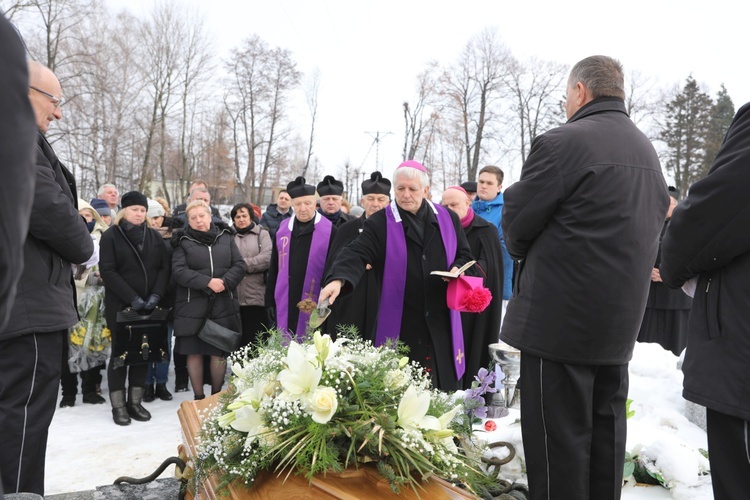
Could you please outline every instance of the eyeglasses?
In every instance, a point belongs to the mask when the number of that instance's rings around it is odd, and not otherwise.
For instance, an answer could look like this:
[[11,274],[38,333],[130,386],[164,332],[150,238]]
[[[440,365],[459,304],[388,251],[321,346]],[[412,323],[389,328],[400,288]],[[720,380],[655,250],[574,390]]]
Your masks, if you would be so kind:
[[31,86],[29,86],[29,88],[38,92],[50,99],[50,100],[54,105],[54,109],[57,109],[62,103],[62,98],[58,97],[57,97],[38,88]]

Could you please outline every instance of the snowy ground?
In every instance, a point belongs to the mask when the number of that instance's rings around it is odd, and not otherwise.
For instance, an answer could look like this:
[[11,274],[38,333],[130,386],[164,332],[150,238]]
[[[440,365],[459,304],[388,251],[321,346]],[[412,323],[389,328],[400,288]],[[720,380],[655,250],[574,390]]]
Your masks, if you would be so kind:
[[[181,402],[192,398],[192,392],[174,393],[174,400],[167,402],[158,400],[143,405],[152,413],[152,420],[145,423],[134,421],[127,427],[116,426],[112,421],[110,405],[84,405],[79,394],[74,408],[57,409],[50,431],[47,455],[46,494],[86,490],[111,483],[120,476],[143,477],[153,472],[164,459],[177,454],[177,447],[181,442],[181,430],[176,412]],[[681,396],[682,373],[675,369],[677,358],[655,344],[638,344],[630,368],[630,397],[635,415],[628,420],[628,451],[639,445],[645,447],[642,453],[652,456],[666,478],[675,484],[671,491],[661,487],[646,487],[627,484],[623,490],[623,500],[673,499],[682,500],[704,500],[712,498],[710,476],[698,477],[698,467],[703,461],[696,450],[707,447],[705,432],[684,418],[684,401]],[[498,421],[499,427],[490,440],[511,440],[522,455],[520,425],[512,424],[513,418]],[[520,474],[520,463],[518,459],[502,468],[510,474]],[[175,468],[171,465],[160,477],[172,477]],[[174,376],[170,373],[169,390],[173,389]],[[106,378],[102,393],[107,397]]]

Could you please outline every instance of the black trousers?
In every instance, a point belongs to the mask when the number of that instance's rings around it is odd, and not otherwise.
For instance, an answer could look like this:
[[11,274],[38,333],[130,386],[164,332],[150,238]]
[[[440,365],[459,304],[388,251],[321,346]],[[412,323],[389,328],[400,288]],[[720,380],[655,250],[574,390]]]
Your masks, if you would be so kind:
[[55,412],[61,368],[62,344],[68,331],[50,333],[33,333],[0,342],[0,365],[2,372],[0,379],[0,472],[5,493],[28,492],[44,495],[45,460],[49,425]]
[[562,364],[522,353],[519,386],[521,393],[521,423],[531,500],[620,500],[621,494],[627,429],[625,407],[628,390],[628,365],[601,366]]
[[[63,341],[61,375],[62,396],[68,396],[75,397],[77,393],[78,383],[78,373],[71,372],[68,364],[69,352],[69,347],[67,339]],[[80,371],[82,395],[92,394],[96,392],[96,385],[102,382],[101,370],[105,367],[101,365],[88,370]]]
[[262,337],[262,333],[266,331],[266,325],[269,324],[265,308],[261,306],[240,306],[240,314],[242,330],[242,336],[239,348],[251,344],[255,344],[258,339]]
[[707,408],[707,430],[709,459],[711,468],[712,484],[715,500],[733,500],[748,497],[750,490],[750,422]]

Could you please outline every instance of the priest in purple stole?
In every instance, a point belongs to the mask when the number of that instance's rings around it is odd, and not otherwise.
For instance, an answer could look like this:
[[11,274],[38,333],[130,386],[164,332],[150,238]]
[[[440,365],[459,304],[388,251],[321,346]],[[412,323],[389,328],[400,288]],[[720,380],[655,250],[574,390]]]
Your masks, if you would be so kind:
[[265,303],[275,317],[276,327],[299,338],[304,335],[310,315],[309,309],[305,310],[304,303],[314,308],[318,301],[328,250],[336,230],[330,221],[316,212],[315,187],[306,183],[304,177],[299,177],[294,181],[288,184],[287,189],[292,201],[295,216],[282,222],[275,236],[267,285]]
[[358,238],[342,249],[339,255],[335,256],[325,279],[326,284],[320,295],[334,302],[340,293],[347,294],[361,281],[368,263],[383,278],[375,338],[376,345],[382,345],[389,339],[401,340],[410,350],[410,358],[422,364],[429,372],[436,387],[448,391],[461,389],[463,376],[471,377],[475,374],[466,373],[466,352],[464,348],[460,314],[447,308],[446,298],[447,284],[442,278],[429,274],[433,271],[455,270],[473,258],[457,215],[442,207],[435,205],[426,199],[429,188],[429,176],[424,166],[412,159],[403,163],[395,170],[393,178],[395,201],[384,209],[368,217]]

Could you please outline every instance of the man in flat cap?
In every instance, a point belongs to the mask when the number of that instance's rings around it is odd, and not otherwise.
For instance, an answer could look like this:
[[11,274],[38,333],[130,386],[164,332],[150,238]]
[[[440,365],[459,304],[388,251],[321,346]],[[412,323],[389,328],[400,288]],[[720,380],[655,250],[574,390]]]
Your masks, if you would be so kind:
[[267,285],[265,302],[275,320],[276,326],[281,330],[300,337],[305,333],[311,312],[316,307],[327,256],[329,248],[336,232],[336,228],[327,218],[316,212],[315,186],[306,184],[305,178],[300,176],[287,185],[287,191],[292,199],[293,217],[282,222],[275,236]]
[[[328,333],[336,333],[337,325],[350,325],[355,326],[364,339],[375,340],[375,326],[379,307],[380,289],[379,274],[371,272],[372,266],[369,262],[366,266],[366,273],[350,295],[340,298],[331,309],[331,315],[327,321]],[[335,257],[344,247],[357,238],[362,231],[366,220],[373,214],[386,207],[390,202],[391,182],[376,171],[372,173],[370,178],[361,183],[362,193],[361,204],[365,211],[362,217],[354,219],[344,224],[338,229],[329,254],[329,260]]]
[[317,191],[320,198],[320,206],[319,213],[329,220],[334,226],[339,227],[353,219],[341,210],[343,199],[343,182],[336,180],[332,175],[327,175],[317,186]]

